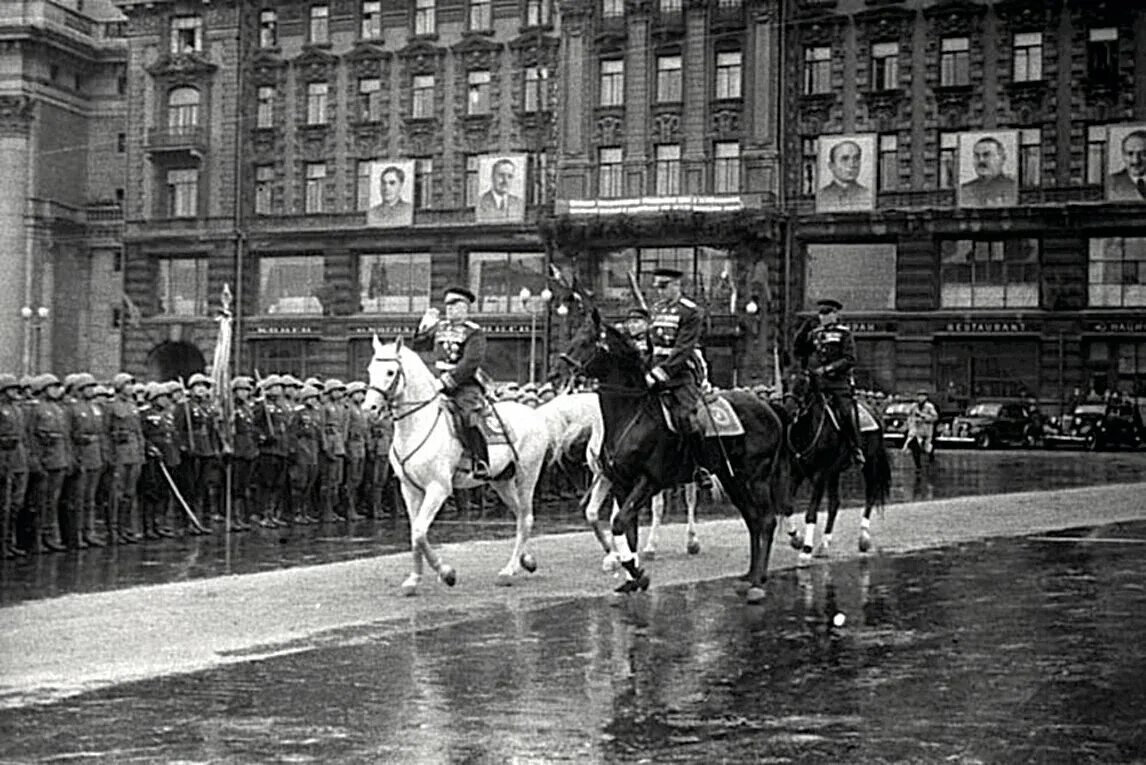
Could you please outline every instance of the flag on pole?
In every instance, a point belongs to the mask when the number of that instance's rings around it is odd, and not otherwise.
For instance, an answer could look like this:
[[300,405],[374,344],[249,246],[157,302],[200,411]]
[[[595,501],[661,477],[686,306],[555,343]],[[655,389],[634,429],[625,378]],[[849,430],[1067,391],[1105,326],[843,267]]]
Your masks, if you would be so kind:
[[128,322],[129,326],[136,328],[141,325],[142,313],[138,307],[126,292],[122,296],[123,302],[126,308],[128,317]]
[[231,376],[230,363],[232,348],[233,316],[231,308],[232,298],[229,284],[224,284],[222,292],[221,303],[222,309],[216,320],[219,324],[219,328],[212,363],[212,379],[218,402],[223,426],[220,432],[225,448],[233,448],[231,433],[233,404],[231,396]]

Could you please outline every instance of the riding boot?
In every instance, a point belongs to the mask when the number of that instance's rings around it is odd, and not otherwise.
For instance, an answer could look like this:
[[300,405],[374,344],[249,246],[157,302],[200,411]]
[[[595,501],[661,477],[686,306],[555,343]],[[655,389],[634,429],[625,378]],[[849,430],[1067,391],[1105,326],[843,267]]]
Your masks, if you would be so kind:
[[487,446],[483,435],[478,427],[471,426],[468,430],[469,438],[469,446],[472,462],[472,476],[477,480],[488,480],[490,476],[490,471]]
[[862,436],[860,432],[858,405],[853,399],[851,405],[852,414],[851,425],[852,447],[853,445],[852,458],[855,464],[859,469],[864,467],[866,460],[863,452],[862,443]]

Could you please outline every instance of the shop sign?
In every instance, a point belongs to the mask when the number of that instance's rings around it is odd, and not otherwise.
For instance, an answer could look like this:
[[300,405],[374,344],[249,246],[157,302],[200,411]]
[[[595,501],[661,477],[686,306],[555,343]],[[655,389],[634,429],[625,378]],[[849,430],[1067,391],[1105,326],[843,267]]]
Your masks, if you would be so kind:
[[417,328],[416,325],[411,324],[407,325],[397,324],[377,324],[379,325],[353,326],[349,328],[350,334],[354,336],[371,336],[376,334],[381,338],[392,337],[399,335],[411,335],[415,333]]
[[[514,323],[512,324],[489,324],[484,327],[487,333],[491,335],[516,335],[529,336],[532,332],[530,323],[521,324]],[[536,329],[539,332],[543,331],[543,327],[539,324]]]
[[855,334],[894,334],[896,330],[895,323],[886,321],[855,321],[849,320],[844,322],[851,330]]
[[1086,331],[1091,333],[1112,334],[1146,334],[1146,320],[1099,320],[1087,322],[1086,327]]
[[314,325],[272,324],[251,327],[248,331],[248,334],[256,337],[274,337],[305,336],[322,334],[320,328]]
[[570,215],[631,215],[675,211],[700,212],[735,212],[744,208],[743,200],[738,196],[709,196],[688,195],[682,196],[648,197],[602,200],[592,200],[574,199],[558,205],[565,207]]
[[947,321],[944,331],[951,333],[968,334],[1003,334],[1022,333],[1035,331],[1035,329],[1026,322],[1021,320],[979,320],[975,321]]

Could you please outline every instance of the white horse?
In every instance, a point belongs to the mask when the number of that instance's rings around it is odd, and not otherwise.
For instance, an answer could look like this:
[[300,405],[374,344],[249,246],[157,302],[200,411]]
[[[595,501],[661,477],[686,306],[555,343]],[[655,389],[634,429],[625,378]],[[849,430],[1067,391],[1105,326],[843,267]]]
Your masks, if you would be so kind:
[[[432,372],[415,352],[404,345],[401,339],[384,344],[374,335],[372,360],[368,366],[369,384],[364,407],[372,412],[384,404],[391,409],[395,429],[389,455],[390,464],[399,480],[410,523],[413,569],[400,587],[405,595],[415,595],[423,573],[423,560],[428,562],[444,584],[455,585],[458,577],[453,567],[441,561],[428,540],[428,531],[442,505],[455,489],[476,487],[485,483],[461,468],[464,449],[454,430],[455,426]],[[577,438],[566,430],[566,419],[550,402],[536,409],[514,402],[501,402],[494,405],[511,443],[489,445],[490,484],[516,517],[516,541],[508,562],[498,573],[497,584],[510,585],[519,571],[535,572],[537,564],[525,548],[532,530],[534,490],[547,455],[555,459]],[[510,478],[498,478],[514,460],[517,467]]]

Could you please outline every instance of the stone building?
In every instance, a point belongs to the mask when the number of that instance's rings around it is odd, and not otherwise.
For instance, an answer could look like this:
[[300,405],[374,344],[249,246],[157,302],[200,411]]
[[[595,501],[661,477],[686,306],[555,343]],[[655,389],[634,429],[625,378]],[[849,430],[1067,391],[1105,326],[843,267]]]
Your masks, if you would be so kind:
[[[772,380],[776,339],[788,330],[782,323],[785,217],[782,213],[780,93],[782,28],[779,5],[769,0],[563,0],[561,7],[562,56],[558,72],[564,108],[561,114],[556,215],[542,227],[557,266],[578,274],[605,312],[619,318],[634,301],[626,276],[631,271],[647,293],[654,268],[667,265],[686,272],[685,291],[703,304],[707,317],[705,349],[713,382],[719,385]],[[554,336],[570,331],[561,320]]]
[[113,374],[119,359],[121,319],[124,313],[120,280],[125,106],[126,46],[122,37],[123,17],[109,0],[42,0],[38,2],[0,3],[0,140],[0,298],[0,368],[18,374],[46,371],[65,372],[88,369],[101,376]]
[[386,336],[410,331],[448,284],[465,283],[481,295],[476,315],[491,334],[488,369],[497,379],[527,377],[531,354],[541,368],[549,313],[537,297],[544,286],[545,255],[537,230],[537,218],[549,205],[558,26],[549,0],[417,0],[401,3],[360,0],[238,2],[233,0],[116,0],[127,15],[130,65],[125,284],[143,318],[125,333],[124,360],[127,368],[156,377],[190,373],[211,357],[221,290],[229,284],[236,297],[237,368],[247,371],[363,377],[373,332]]
[[1146,392],[1146,184],[1135,181],[1146,172],[1146,47],[1146,11],[1141,4],[1101,0],[894,1],[854,0],[788,0],[784,101],[785,191],[795,217],[791,290],[799,310],[827,293],[840,298],[859,337],[860,385],[905,393],[926,386],[954,404],[974,397],[1034,394],[1052,409],[1076,387],[1101,393],[1113,387]]

